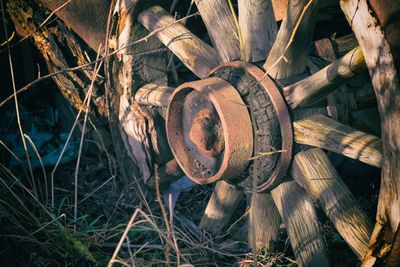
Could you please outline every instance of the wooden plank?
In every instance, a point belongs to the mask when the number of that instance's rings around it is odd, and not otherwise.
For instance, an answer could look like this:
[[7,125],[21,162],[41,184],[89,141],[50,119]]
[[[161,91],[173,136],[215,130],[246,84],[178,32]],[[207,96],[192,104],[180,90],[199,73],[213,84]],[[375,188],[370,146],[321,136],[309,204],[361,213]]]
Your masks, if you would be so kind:
[[[282,23],[278,32],[276,40],[266,61],[263,67],[272,78],[283,79],[293,75],[302,73],[306,68],[310,45],[314,30],[315,22],[320,0],[315,0],[311,2],[308,0],[290,0],[285,18]],[[299,23],[298,27],[295,23]]]
[[299,266],[330,266],[324,240],[321,231],[313,202],[307,194],[307,192],[298,185],[296,181],[289,181],[282,183],[277,187],[271,191],[272,196],[286,227],[292,247],[294,252]]
[[[381,184],[378,206],[377,220],[370,244],[370,249],[365,258],[364,266],[372,266],[375,262],[377,257],[381,257],[385,255],[384,251],[386,247],[392,245],[387,241],[382,239],[385,235],[384,233],[396,232],[399,226],[400,220],[400,118],[400,90],[398,73],[397,73],[390,47],[385,37],[385,33],[381,27],[375,12],[371,12],[371,7],[369,1],[363,0],[341,0],[340,5],[359,43],[364,55],[368,55],[365,59],[371,78],[377,98],[378,107],[380,112],[381,120],[383,151],[383,158]],[[383,4],[379,6],[385,9],[384,4],[390,1],[382,1]],[[397,26],[396,34],[398,37],[399,31]],[[391,11],[387,7],[386,12]]]
[[172,94],[174,90],[174,88],[162,85],[152,84],[151,83],[143,86],[144,87],[139,88],[135,95],[135,99],[138,103],[142,105],[146,105],[162,107],[167,107],[169,102],[169,99]]
[[321,148],[341,154],[347,157],[352,158],[373,166],[378,167],[382,167],[382,142],[378,137],[356,130],[346,125],[342,124],[323,115],[314,115],[314,116],[294,122],[293,125],[295,141],[300,144],[308,145]]
[[196,75],[201,78],[207,77],[210,70],[219,65],[217,52],[213,48],[197,37],[181,24],[176,22],[170,14],[160,6],[154,6],[140,13],[137,20],[150,32],[156,31],[156,35],[162,43],[166,46]]
[[238,189],[234,186],[222,180],[223,181],[218,181],[215,187],[200,223],[199,227],[205,230],[215,236],[220,234],[222,231],[228,224],[233,214],[238,206],[240,202],[245,200],[244,197],[243,192]]
[[290,172],[292,177],[306,190],[313,200],[320,202],[322,209],[335,226],[338,231],[355,253],[361,261],[367,250],[369,238],[372,231],[372,227],[367,216],[360,207],[352,194],[340,177],[330,162],[326,154],[321,149],[315,148],[304,151],[298,153],[294,158]]
[[218,52],[221,63],[229,62],[240,58],[240,50],[238,32],[233,15],[228,5],[226,0],[194,0],[205,24],[213,45]]
[[281,218],[270,193],[256,193],[254,197],[252,195],[251,201],[251,205],[249,217],[248,241],[250,246],[256,245],[257,252],[263,250],[261,249],[266,249],[267,251],[274,250],[274,246],[275,242],[279,240],[279,235]]
[[363,53],[359,47],[357,47],[341,58],[335,61],[314,74],[296,83],[285,87],[283,90],[284,95],[290,107],[294,108],[309,105],[320,101],[328,95],[340,85],[344,83],[366,69]]
[[273,45],[278,30],[276,21],[275,20],[271,0],[238,0],[239,19],[239,23],[242,35],[243,43],[243,53],[245,57],[244,60],[247,62],[255,62],[263,60],[266,58]]

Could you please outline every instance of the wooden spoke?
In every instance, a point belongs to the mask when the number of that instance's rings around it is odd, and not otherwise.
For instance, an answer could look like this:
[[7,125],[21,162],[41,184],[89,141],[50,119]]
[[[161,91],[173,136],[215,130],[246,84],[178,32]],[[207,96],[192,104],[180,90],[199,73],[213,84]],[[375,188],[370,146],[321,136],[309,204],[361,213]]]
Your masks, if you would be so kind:
[[209,71],[218,65],[218,57],[217,53],[213,48],[197,37],[181,24],[176,22],[172,16],[164,9],[158,6],[154,6],[140,13],[137,20],[150,32],[154,32],[161,42],[165,45],[196,75],[201,78],[208,76]]
[[241,201],[244,201],[244,197],[243,193],[234,186],[222,180],[217,183],[212,194],[207,206],[204,214],[200,223],[200,227],[213,235],[219,235],[228,223],[236,209]]
[[335,226],[338,231],[355,253],[361,261],[367,250],[369,238],[372,231],[372,226],[369,221],[367,215],[362,211],[354,197],[331,164],[326,154],[321,149],[315,148],[298,153],[294,158],[291,170],[291,175],[301,186],[305,188],[313,200],[318,200],[321,204],[322,209]]
[[357,130],[342,124],[323,115],[315,115],[313,116],[302,120],[296,121],[293,124],[295,140],[298,143],[317,147],[338,153],[350,158],[356,159],[367,164],[377,167],[382,167],[382,143],[379,138]]
[[278,187],[271,191],[273,199],[286,226],[290,241],[299,266],[329,266],[329,262],[323,237],[321,233],[315,209],[312,201],[305,190],[298,185],[296,181],[290,181],[281,183]]
[[239,19],[239,23],[242,35],[244,60],[247,62],[255,62],[265,60],[275,40],[277,32],[277,25],[274,16],[271,0],[238,0]]
[[[400,89],[398,72],[394,62],[399,62],[399,58],[394,59],[391,50],[388,41],[399,37],[399,27],[394,25],[398,24],[397,13],[400,4],[396,1],[372,1],[375,5],[371,5],[371,1],[362,0],[341,0],[340,5],[365,55],[369,55],[365,58],[376,96],[381,118],[382,139],[383,147],[383,161],[380,192],[378,204],[377,221],[371,239],[370,248],[364,260],[364,266],[372,266],[377,259],[387,255],[387,247],[392,245],[393,236],[389,237],[390,233],[394,234],[398,229],[400,222],[400,150]],[[388,31],[380,26],[391,26],[391,35],[387,35]],[[398,263],[400,254],[394,252],[393,256],[397,258]],[[396,41],[392,46],[396,47]],[[385,14],[383,18],[380,14]]]
[[156,183],[156,179],[158,179],[159,187],[163,188],[169,186],[169,184],[177,180],[185,175],[183,172],[175,159],[174,159],[159,167],[156,167],[154,171],[154,175],[149,179],[147,186],[152,189],[155,189],[157,184]]
[[279,213],[276,207],[272,198],[271,194],[267,193],[256,193],[254,197],[252,197],[251,202],[251,207],[250,209],[249,220],[248,241],[250,246],[256,245],[257,252],[258,251],[264,248],[268,250],[274,250],[274,244],[279,238],[279,228],[281,220]]
[[366,66],[363,54],[360,48],[358,46],[341,58],[335,61],[314,74],[294,84],[285,87],[283,90],[284,95],[289,105],[293,108],[299,107],[315,103],[323,99],[332,92],[335,88],[349,80],[362,71],[366,70]]
[[168,105],[169,99],[173,92],[175,88],[168,87],[168,86],[153,84],[146,84],[146,85],[138,89],[138,90],[135,94],[135,99],[138,103],[142,105],[146,105],[162,107],[167,107]]
[[217,49],[221,63],[229,62],[240,58],[240,50],[238,32],[233,15],[228,5],[226,0],[195,0],[196,5],[206,26],[214,47]]
[[264,68],[271,77],[281,79],[297,74],[302,73],[306,67],[311,39],[313,34],[316,16],[317,10],[318,12],[319,0],[310,1],[308,0],[290,0],[287,9],[286,15],[280,27],[276,40],[264,65]]

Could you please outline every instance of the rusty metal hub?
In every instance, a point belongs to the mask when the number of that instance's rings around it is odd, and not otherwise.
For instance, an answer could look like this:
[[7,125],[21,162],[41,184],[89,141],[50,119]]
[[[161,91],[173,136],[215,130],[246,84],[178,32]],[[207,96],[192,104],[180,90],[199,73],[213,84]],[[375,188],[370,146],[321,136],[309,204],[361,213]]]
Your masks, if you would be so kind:
[[[293,134],[290,116],[286,104],[280,91],[272,79],[256,66],[237,61],[219,66],[210,73],[212,77],[197,81],[186,83],[177,88],[171,98],[167,113],[167,133],[169,144],[178,163],[187,176],[199,184],[206,184],[222,179],[229,180],[246,190],[251,190],[254,169],[257,169],[257,191],[262,192],[273,188],[278,185],[286,173],[291,161],[293,145]],[[250,105],[253,112],[255,126],[250,116]],[[254,151],[254,135],[256,139],[256,151]],[[255,162],[251,160],[253,156],[259,159]],[[249,97],[253,93],[253,100]]]
[[178,163],[186,175],[198,184],[207,184],[222,179],[232,179],[240,175],[247,166],[253,153],[253,134],[250,116],[246,107],[239,94],[234,87],[222,79],[214,77],[186,83],[177,88],[171,98],[167,112],[167,137],[172,151]]

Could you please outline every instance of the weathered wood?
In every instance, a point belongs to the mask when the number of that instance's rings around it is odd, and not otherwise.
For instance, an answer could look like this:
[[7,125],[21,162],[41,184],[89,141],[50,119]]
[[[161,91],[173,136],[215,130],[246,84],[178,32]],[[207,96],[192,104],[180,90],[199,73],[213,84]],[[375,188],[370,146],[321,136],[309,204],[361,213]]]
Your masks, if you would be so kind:
[[248,241],[250,245],[256,244],[257,252],[263,250],[261,249],[266,249],[267,251],[274,250],[274,244],[279,238],[279,234],[281,218],[270,193],[257,193],[251,197],[251,206],[249,215],[248,236]]
[[[302,73],[306,67],[309,51],[311,41],[314,30],[316,14],[318,10],[319,0],[310,1],[306,0],[290,0],[288,6],[287,12],[278,32],[276,40],[264,65],[264,68],[269,75],[274,78],[281,79],[286,78],[293,75]],[[294,32],[293,41],[291,38]]]
[[306,190],[313,200],[320,202],[322,209],[335,226],[338,231],[355,253],[361,261],[367,250],[369,238],[372,231],[372,226],[367,216],[358,204],[356,200],[336,171],[330,162],[326,154],[320,149],[315,148],[304,151],[298,153],[294,158],[290,172],[292,177]]
[[136,21],[137,8],[144,2],[136,1],[121,0],[115,7],[112,26],[114,39],[112,48],[117,49],[116,57],[112,57],[108,81],[110,83],[108,93],[111,118],[110,117],[111,130],[113,134],[113,141],[116,145],[116,152],[125,184],[131,184],[134,180],[138,183],[147,183],[152,174],[154,165],[162,165],[170,160],[165,134],[156,123],[155,112],[148,107],[142,107],[134,100],[134,94],[141,82],[150,83],[165,84],[167,80],[165,53],[155,53],[150,55],[141,53],[147,51],[159,50],[162,46],[156,36],[148,37],[147,41],[131,45],[148,34],[145,28]]
[[[17,33],[21,36],[31,36],[34,45],[42,55],[49,71],[51,73],[88,63],[84,47],[73,33],[67,29],[65,25],[60,20],[56,20],[54,24],[47,27],[41,27],[42,19],[45,15],[45,10],[35,6],[30,6],[28,2],[18,0],[7,3],[7,11],[14,24]],[[88,67],[74,72],[63,72],[51,77],[64,97],[76,110],[85,109],[83,106],[84,98],[87,90],[90,86],[91,80],[94,76],[92,67]],[[92,120],[96,120],[96,115],[99,117],[106,117],[107,115],[104,96],[99,93],[99,83],[95,82],[92,89],[93,93],[91,97],[95,100],[89,105],[92,111],[90,115]]]
[[156,179],[158,179],[158,183],[161,188],[167,186],[172,182],[176,181],[177,180],[185,175],[183,172],[175,159],[174,159],[163,165],[155,168],[154,173],[154,174],[149,180],[147,186],[150,188],[155,189],[156,187]]
[[156,31],[156,35],[164,45],[168,47],[191,71],[199,77],[202,78],[206,77],[210,71],[212,69],[218,65],[218,57],[217,52],[213,48],[197,37],[181,24],[176,22],[174,18],[165,10],[161,7],[157,6],[153,6],[139,14],[138,20],[149,32]]
[[366,69],[363,53],[359,47],[357,47],[341,58],[335,61],[314,74],[294,84],[287,86],[283,89],[284,95],[289,105],[293,108],[299,107],[315,103],[323,99],[332,92],[335,88],[344,83]]
[[323,115],[315,115],[311,117],[294,122],[293,125],[295,140],[298,143],[317,147],[338,153],[350,158],[356,159],[367,164],[377,167],[382,167],[382,143],[380,139],[374,136],[351,128],[327,117]]
[[238,3],[239,19],[239,23],[242,35],[244,60],[247,62],[255,62],[265,60],[274,43],[277,32],[278,31],[276,22],[274,18],[274,12],[272,7],[271,0],[239,0]]
[[234,186],[222,180],[223,181],[218,181],[215,187],[207,206],[201,221],[199,227],[205,230],[215,236],[220,234],[224,228],[228,225],[230,219],[241,201],[245,201],[243,192],[239,190]]
[[167,107],[168,105],[169,99],[172,94],[174,90],[175,89],[167,86],[154,84],[147,84],[140,88],[139,88],[135,95],[135,99],[139,104],[144,105],[148,105],[162,107]]
[[296,181],[287,181],[289,182],[284,182],[271,191],[273,199],[286,226],[290,241],[299,266],[330,266],[323,237],[322,236],[313,202],[307,194],[307,192],[298,185]]
[[221,63],[229,62],[240,58],[240,49],[238,32],[233,15],[228,5],[226,0],[195,0],[196,5],[206,26],[208,32],[212,42],[218,53]]
[[[400,103],[400,93],[399,78],[389,44],[385,38],[385,34],[379,23],[376,13],[372,12],[368,1],[364,0],[340,0],[341,7],[363,51],[364,55],[369,55],[365,58],[377,99],[378,107],[380,112],[381,120],[383,151],[383,158],[380,193],[378,204],[378,210],[376,218],[377,222],[369,245],[370,249],[365,258],[365,262],[374,263],[377,257],[382,258],[386,253],[381,253],[391,243],[381,239],[383,236],[382,231],[395,233],[399,227],[400,217]],[[399,28],[395,32],[398,36]],[[385,0],[380,3],[387,3]],[[385,5],[380,5],[383,9]]]

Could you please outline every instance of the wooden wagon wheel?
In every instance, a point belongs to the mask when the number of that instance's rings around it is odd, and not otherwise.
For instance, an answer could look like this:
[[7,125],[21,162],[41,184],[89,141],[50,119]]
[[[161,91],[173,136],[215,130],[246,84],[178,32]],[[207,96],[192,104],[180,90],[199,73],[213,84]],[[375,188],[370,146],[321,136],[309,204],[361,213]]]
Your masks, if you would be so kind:
[[[374,20],[365,1],[341,1],[342,8],[352,27],[360,45],[341,58],[311,75],[305,73],[309,62],[308,57],[319,1],[289,0],[286,15],[278,31],[270,0],[238,0],[240,35],[234,18],[226,0],[196,0],[196,4],[206,26],[213,45],[209,45],[197,37],[154,1],[118,1],[115,12],[118,16],[118,28],[114,28],[117,38],[110,43],[119,51],[116,83],[120,85],[116,105],[119,109],[119,117],[128,151],[143,151],[132,156],[140,166],[151,166],[140,171],[144,179],[149,179],[152,172],[149,151],[155,149],[160,157],[164,154],[151,141],[162,137],[151,123],[138,123],[137,118],[150,122],[148,106],[168,107],[166,118],[169,144],[177,162],[187,176],[199,184],[218,181],[199,226],[217,236],[227,224],[239,202],[243,201],[243,190],[254,193],[250,202],[249,231],[250,243],[268,247],[269,242],[277,238],[280,216],[285,223],[299,266],[329,266],[328,256],[313,203],[318,200],[322,209],[360,260],[367,254],[372,227],[350,191],[341,179],[323,150],[332,151],[377,167],[385,166],[381,195],[390,191],[380,202],[379,213],[390,223],[393,234],[397,231],[399,217],[393,209],[399,208],[398,167],[395,163],[399,156],[398,130],[399,126],[398,113],[388,118],[387,100],[396,107],[393,112],[399,107],[398,80],[389,47],[378,24],[368,28],[363,19]],[[328,117],[321,105],[333,90],[368,66],[376,92],[384,129],[383,144],[379,138],[353,129]],[[164,73],[134,80],[133,61],[140,52],[122,48],[138,39],[139,23],[150,32],[148,48],[160,49],[156,41],[150,39],[156,37],[200,79],[172,89],[167,86]],[[141,66],[150,69],[165,68],[166,62],[156,57]],[[267,157],[259,157],[269,145],[280,152]],[[383,84],[394,98],[380,97]],[[386,65],[377,64],[382,52]],[[364,59],[362,54],[371,53],[373,59]],[[378,226],[373,234],[377,238],[382,227]],[[390,183],[397,185],[396,190],[387,190]],[[235,122],[235,113],[242,123]],[[243,42],[241,54],[239,36]],[[177,166],[175,161],[165,166]],[[145,132],[151,132],[155,135],[145,136]],[[374,256],[371,252],[369,260],[373,261]]]

